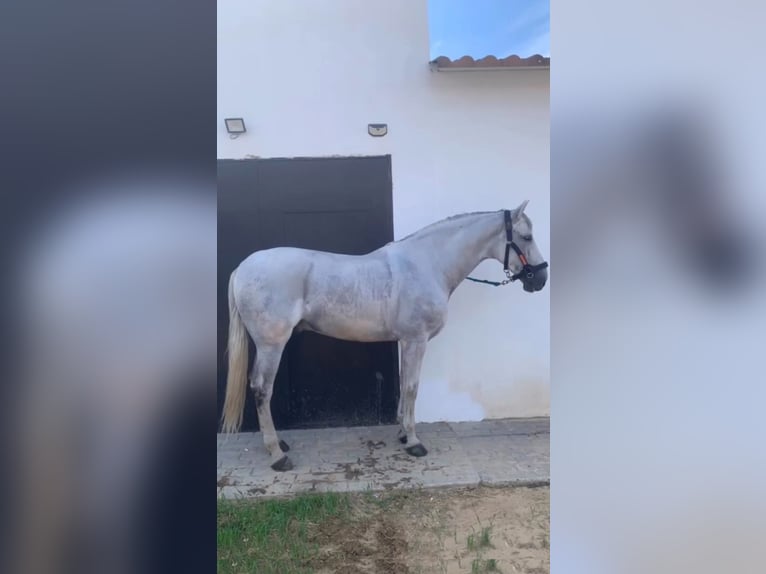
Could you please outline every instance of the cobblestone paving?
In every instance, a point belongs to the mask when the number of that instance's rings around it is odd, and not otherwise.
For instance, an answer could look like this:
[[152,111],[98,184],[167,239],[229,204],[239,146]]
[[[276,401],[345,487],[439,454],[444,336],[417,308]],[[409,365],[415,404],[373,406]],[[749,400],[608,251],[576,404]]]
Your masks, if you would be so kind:
[[397,426],[361,427],[279,431],[279,438],[289,443],[294,470],[278,473],[269,468],[269,458],[259,433],[244,433],[218,436],[218,496],[227,498],[289,495],[306,492],[385,490],[397,488],[442,487],[451,486],[548,484],[550,480],[549,447],[549,418],[509,419],[453,423],[420,423],[417,427],[418,436],[430,452],[426,457],[416,458],[407,454],[397,439]]

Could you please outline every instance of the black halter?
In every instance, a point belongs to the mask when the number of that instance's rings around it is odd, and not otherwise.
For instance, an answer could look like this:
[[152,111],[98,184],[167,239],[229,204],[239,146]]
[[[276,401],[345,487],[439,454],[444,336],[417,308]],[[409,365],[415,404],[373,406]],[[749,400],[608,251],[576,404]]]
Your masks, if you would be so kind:
[[[479,283],[483,283],[495,286],[502,286],[518,279],[528,281],[534,278],[535,274],[539,271],[548,267],[548,262],[543,262],[534,266],[530,265],[525,255],[513,239],[512,220],[512,215],[510,210],[504,210],[504,216],[506,235],[506,245],[504,259],[504,269],[507,279],[502,282],[497,282],[467,277],[468,280]],[[509,264],[509,257],[511,248],[516,253],[522,265],[522,269],[518,273],[511,275]]]
[[[534,266],[530,265],[526,257],[513,239],[512,220],[511,211],[505,209],[504,214],[506,237],[506,245],[504,259],[504,270],[509,277],[510,281],[514,281],[521,278],[532,279],[536,272],[548,267],[548,262],[543,262]],[[517,274],[510,276],[509,257],[511,248],[515,251],[523,267]]]

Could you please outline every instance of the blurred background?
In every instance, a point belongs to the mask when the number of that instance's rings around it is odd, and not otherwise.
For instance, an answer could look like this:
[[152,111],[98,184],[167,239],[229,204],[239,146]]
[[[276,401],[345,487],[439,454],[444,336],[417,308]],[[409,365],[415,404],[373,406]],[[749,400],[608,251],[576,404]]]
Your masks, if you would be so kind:
[[761,572],[764,558],[766,460],[763,417],[764,281],[764,127],[764,84],[758,61],[765,48],[758,27],[763,8],[754,2],[663,2],[619,3],[588,0],[576,3],[551,1],[551,116],[552,292],[551,572],[595,573],[620,572]]
[[1,390],[3,460],[1,572],[209,572],[215,570],[215,384],[215,272],[216,218],[215,125],[215,2],[4,2],[0,8],[0,126],[2,217],[3,320],[6,375]]

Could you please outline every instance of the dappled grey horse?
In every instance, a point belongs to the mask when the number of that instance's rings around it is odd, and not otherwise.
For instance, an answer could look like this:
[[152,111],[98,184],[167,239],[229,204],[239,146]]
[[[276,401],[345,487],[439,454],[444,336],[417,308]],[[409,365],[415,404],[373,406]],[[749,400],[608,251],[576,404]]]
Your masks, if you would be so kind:
[[273,470],[289,470],[293,465],[285,453],[290,447],[277,437],[270,409],[273,385],[284,347],[294,331],[309,330],[339,339],[364,342],[399,341],[401,353],[400,393],[397,419],[401,426],[399,439],[412,456],[424,456],[428,452],[416,436],[414,411],[422,361],[428,341],[441,331],[445,323],[449,299],[454,290],[481,261],[495,259],[503,263],[506,278],[501,285],[520,279],[526,292],[540,291],[547,281],[547,266],[532,236],[532,223],[525,213],[526,200],[517,209],[457,215],[431,225],[409,236],[363,256],[355,256],[284,247],[259,251],[246,258],[231,274],[228,290],[230,320],[228,340],[228,376],[222,424],[224,432],[235,432],[240,428],[245,400],[248,357],[247,332],[256,344],[256,356],[250,378],[260,426]]

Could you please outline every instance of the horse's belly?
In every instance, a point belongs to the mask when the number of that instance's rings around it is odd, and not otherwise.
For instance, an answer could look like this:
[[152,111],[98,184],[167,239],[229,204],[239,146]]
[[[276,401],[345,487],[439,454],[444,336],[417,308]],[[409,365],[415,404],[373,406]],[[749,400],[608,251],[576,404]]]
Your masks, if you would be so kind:
[[341,310],[321,310],[314,313],[309,310],[304,319],[304,328],[329,336],[345,340],[365,342],[373,342],[394,340],[395,338],[386,325],[386,323],[379,314],[362,313],[345,313]]

